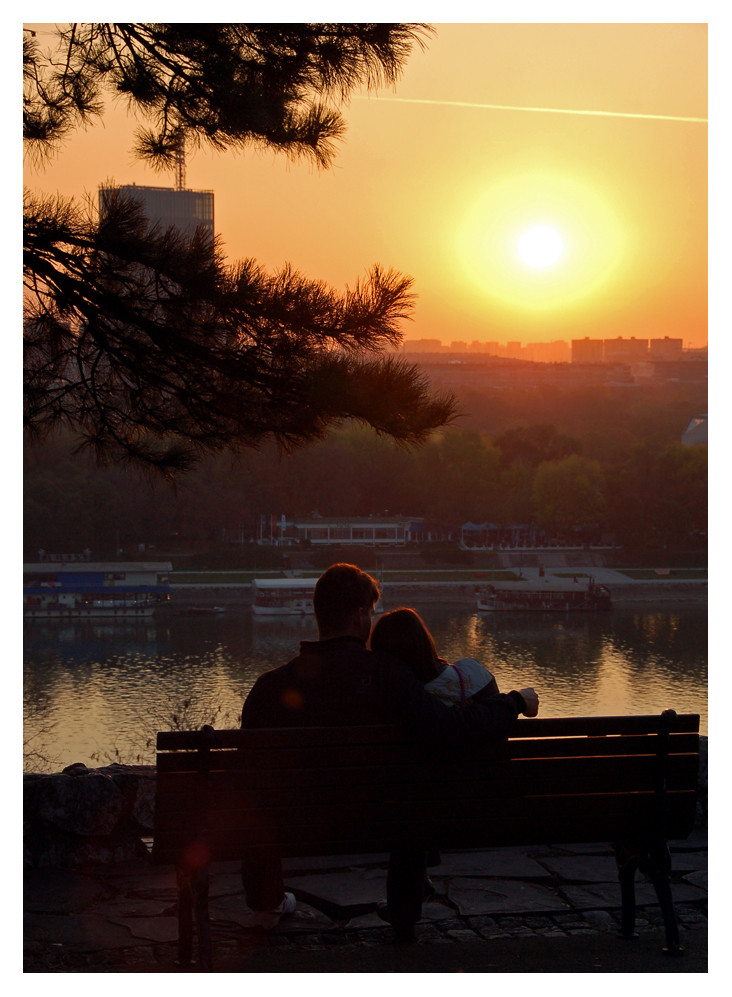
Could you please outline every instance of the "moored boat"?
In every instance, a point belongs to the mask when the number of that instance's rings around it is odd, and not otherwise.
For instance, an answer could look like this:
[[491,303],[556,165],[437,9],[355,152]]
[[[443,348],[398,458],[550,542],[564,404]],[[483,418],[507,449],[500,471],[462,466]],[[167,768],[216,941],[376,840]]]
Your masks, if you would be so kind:
[[313,593],[317,578],[296,578],[254,579],[252,583],[252,612],[259,616],[301,616],[313,614]]
[[[252,613],[259,617],[306,616],[314,614],[313,595],[317,577],[289,577],[281,578],[253,579],[252,584]],[[375,614],[383,612],[382,600],[380,598],[375,607]]]
[[169,600],[171,563],[167,562],[75,562],[67,563],[43,562],[24,565],[24,619],[32,620],[98,619],[102,618],[143,619],[151,617],[159,606]]
[[612,602],[609,590],[591,579],[586,587],[559,588],[548,586],[529,589],[519,588],[498,588],[492,585],[487,585],[476,590],[476,604],[478,612],[508,612],[519,611],[556,612],[591,611],[611,608]]

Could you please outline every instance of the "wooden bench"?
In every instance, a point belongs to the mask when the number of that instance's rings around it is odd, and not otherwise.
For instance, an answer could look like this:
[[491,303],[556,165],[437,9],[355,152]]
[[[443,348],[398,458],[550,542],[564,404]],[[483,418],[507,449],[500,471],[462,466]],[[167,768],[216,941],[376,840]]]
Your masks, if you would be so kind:
[[328,728],[162,732],[157,735],[157,772],[153,861],[177,866],[180,963],[190,964],[195,923],[201,969],[211,970],[207,867],[209,862],[242,859],[243,852],[276,847],[283,858],[384,852],[403,841],[446,850],[481,849],[497,846],[605,842],[613,843],[618,864],[622,909],[622,936],[633,937],[635,917],[634,879],[637,868],[651,877],[664,919],[667,953],[681,953],[670,888],[670,860],[667,841],[687,838],[695,821],[699,742],[699,716],[668,712],[655,716],[525,719],[516,721],[507,739],[490,745],[468,761],[447,761],[448,752],[420,748],[391,726]]

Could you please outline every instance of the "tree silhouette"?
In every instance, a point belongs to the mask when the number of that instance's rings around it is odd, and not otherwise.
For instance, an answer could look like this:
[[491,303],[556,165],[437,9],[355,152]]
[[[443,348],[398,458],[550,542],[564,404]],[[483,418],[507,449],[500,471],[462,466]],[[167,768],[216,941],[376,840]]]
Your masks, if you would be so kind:
[[[25,193],[24,199],[24,423],[32,438],[43,439],[61,426],[73,429],[101,462],[126,460],[173,476],[207,454],[255,447],[268,437],[289,449],[323,437],[330,427],[352,418],[404,444],[420,443],[455,416],[452,394],[434,392],[415,366],[382,353],[399,342],[413,306],[412,280],[379,265],[341,294],[286,267],[269,275],[251,259],[227,264],[217,242],[149,225],[136,201],[119,193],[107,197],[102,219],[72,202]],[[345,126],[336,105],[357,88],[395,82],[414,43],[421,44],[428,28],[414,24],[74,24],[59,32],[59,51],[44,56],[30,33],[24,39],[24,141],[28,156],[42,164],[76,128],[101,118],[105,93],[123,97],[146,124],[137,133],[135,153],[156,168],[171,168],[184,133],[186,142],[220,151],[262,145],[327,166]]]

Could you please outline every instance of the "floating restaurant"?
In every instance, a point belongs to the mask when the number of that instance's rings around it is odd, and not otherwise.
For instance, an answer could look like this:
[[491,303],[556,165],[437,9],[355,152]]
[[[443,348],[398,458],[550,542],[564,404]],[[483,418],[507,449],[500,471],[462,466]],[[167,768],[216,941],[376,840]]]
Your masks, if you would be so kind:
[[157,607],[169,600],[171,563],[167,562],[43,562],[24,564],[24,616],[25,620],[120,618],[130,619],[151,617]]

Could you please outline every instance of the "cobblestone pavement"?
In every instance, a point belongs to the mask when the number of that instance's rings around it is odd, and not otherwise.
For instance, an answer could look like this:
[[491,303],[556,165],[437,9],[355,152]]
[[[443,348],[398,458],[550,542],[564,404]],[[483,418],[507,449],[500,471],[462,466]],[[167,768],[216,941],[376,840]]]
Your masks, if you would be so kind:
[[[636,886],[638,940],[619,939],[620,897],[611,850],[598,845],[494,849],[472,853],[447,853],[431,873],[439,897],[424,906],[416,945],[391,945],[391,929],[374,914],[375,903],[385,897],[385,856],[300,860],[286,867],[286,884],[298,897],[296,913],[266,924],[245,907],[237,866],[223,863],[212,868],[210,899],[215,972],[706,972],[707,906],[707,833],[697,831],[686,842],[672,843],[672,888],[685,956],[678,958],[663,956],[663,921],[651,886],[638,876]],[[196,972],[176,965],[176,894],[173,870],[140,862],[78,870],[26,869],[24,896],[24,972]]]

